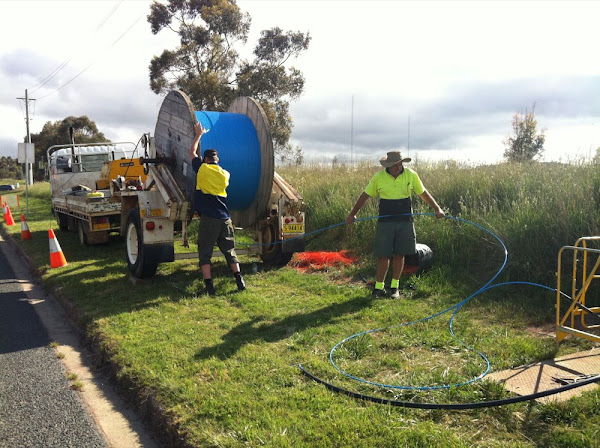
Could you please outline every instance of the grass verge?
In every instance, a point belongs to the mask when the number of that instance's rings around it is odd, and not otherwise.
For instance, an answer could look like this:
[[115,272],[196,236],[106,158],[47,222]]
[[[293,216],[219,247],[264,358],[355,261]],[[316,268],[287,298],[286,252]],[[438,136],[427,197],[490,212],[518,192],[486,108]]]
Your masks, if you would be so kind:
[[[69,264],[61,269],[49,269],[47,228],[56,226],[50,215],[47,184],[30,187],[29,224],[34,239],[20,242],[17,226],[6,229],[37,266],[44,283],[68,299],[88,337],[98,343],[106,359],[118,367],[118,380],[151,397],[176,435],[179,446],[348,446],[464,447],[595,446],[600,418],[596,413],[600,394],[596,391],[557,406],[526,403],[497,408],[458,412],[410,410],[360,402],[328,391],[299,374],[298,362],[328,381],[350,389],[398,399],[428,402],[468,402],[494,399],[505,395],[500,388],[483,380],[467,387],[422,392],[374,389],[346,379],[330,366],[327,357],[332,346],[350,335],[378,327],[386,330],[353,339],[336,352],[336,363],[360,377],[402,385],[440,385],[463,381],[482,371],[482,361],[448,335],[448,313],[419,324],[400,326],[446,309],[475,291],[494,271],[494,258],[479,264],[476,274],[448,262],[469,253],[459,242],[472,240],[483,253],[494,254],[497,247],[474,232],[454,236],[452,224],[418,228],[419,233],[437,243],[436,253],[447,252],[427,275],[403,280],[403,300],[373,299],[363,283],[350,281],[359,273],[371,275],[373,267],[368,257],[352,268],[307,274],[288,268],[250,272],[254,258],[241,258],[249,290],[239,294],[224,261],[215,262],[214,274],[218,297],[202,296],[202,283],[195,260],[161,265],[154,279],[133,287],[127,276],[123,243],[115,237],[108,245],[93,248],[80,246],[75,234],[56,232]],[[457,317],[453,328],[464,341],[487,355],[495,370],[536,361],[591,346],[569,338],[558,348],[552,336],[544,336],[526,329],[543,327],[552,322],[554,296],[549,293],[515,287],[487,292],[471,301]],[[355,227],[347,237],[369,241],[369,224]],[[342,238],[323,236],[327,241],[311,243],[338,249]]]

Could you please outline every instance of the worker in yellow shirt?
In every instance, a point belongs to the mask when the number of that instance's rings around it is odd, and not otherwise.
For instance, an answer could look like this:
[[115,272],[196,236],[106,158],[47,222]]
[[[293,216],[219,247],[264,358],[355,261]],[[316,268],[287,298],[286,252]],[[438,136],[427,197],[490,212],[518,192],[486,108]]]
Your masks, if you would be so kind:
[[413,191],[433,209],[437,218],[442,218],[446,215],[435,200],[423,185],[417,173],[402,164],[411,162],[411,158],[403,158],[400,151],[391,151],[380,159],[380,163],[385,169],[378,171],[372,178],[362,194],[358,198],[353,208],[346,219],[347,224],[353,223],[356,219],[356,215],[370,197],[379,197],[379,215],[373,248],[373,252],[377,259],[376,268],[376,281],[372,296],[381,297],[386,295],[384,284],[391,258],[392,262],[391,298],[399,298],[399,281],[404,265],[405,255],[416,253],[416,238],[413,220],[411,195]]
[[198,244],[199,262],[205,283],[206,291],[209,295],[215,295],[216,293],[213,283],[211,269],[211,260],[215,244],[219,247],[234,274],[238,290],[242,291],[246,289],[245,283],[240,271],[239,261],[235,252],[235,241],[234,230],[227,204],[227,196],[226,189],[229,184],[230,173],[219,166],[218,152],[214,149],[205,149],[202,160],[197,154],[202,151],[200,142],[204,129],[200,123],[195,123],[195,137],[190,149],[190,156],[193,168],[196,173],[196,188],[194,198],[194,208],[200,218],[198,233]]

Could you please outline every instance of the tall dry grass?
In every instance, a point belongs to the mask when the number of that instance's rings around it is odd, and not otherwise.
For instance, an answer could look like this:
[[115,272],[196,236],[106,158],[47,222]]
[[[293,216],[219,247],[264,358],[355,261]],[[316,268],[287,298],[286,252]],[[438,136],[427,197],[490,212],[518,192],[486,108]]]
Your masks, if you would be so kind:
[[[478,166],[463,165],[455,162],[421,163],[417,162],[411,165],[419,174],[425,186],[449,215],[482,225],[499,236],[507,246],[510,259],[504,274],[511,279],[521,278],[554,283],[558,251],[562,246],[573,244],[578,237],[599,234],[600,210],[600,166],[592,163],[565,164],[559,163],[505,164]],[[300,191],[306,202],[308,231],[326,228],[343,221],[372,176],[381,167],[365,164],[357,166],[339,165],[335,166],[313,165],[281,168],[277,170]],[[468,271],[487,271],[502,260],[501,245],[489,234],[476,227],[449,219],[441,222],[430,217],[420,217],[416,219],[417,239],[433,248],[437,260]],[[375,219],[348,226],[337,226],[316,235],[307,246],[314,249],[350,249],[368,256],[375,226]],[[377,201],[371,198],[358,217],[377,216]],[[415,213],[430,213],[431,209],[418,198],[413,198]]]

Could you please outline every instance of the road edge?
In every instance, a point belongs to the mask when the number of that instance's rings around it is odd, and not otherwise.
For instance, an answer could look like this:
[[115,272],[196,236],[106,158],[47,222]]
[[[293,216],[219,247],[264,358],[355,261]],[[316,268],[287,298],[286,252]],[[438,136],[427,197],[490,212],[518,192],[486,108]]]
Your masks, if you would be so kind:
[[[61,353],[61,360],[66,372],[74,373],[83,384],[80,394],[83,403],[109,446],[115,448],[147,447],[152,448],[161,446],[157,440],[169,446],[186,446],[169,423],[157,402],[147,391],[141,391],[131,384],[126,384],[118,379],[119,366],[112,362],[102,348],[100,340],[92,340],[79,325],[79,312],[61,290],[45,286],[37,267],[20,245],[15,242],[13,237],[0,223],[0,240],[4,241],[5,254],[27,297],[48,332],[50,339],[58,344],[57,351]],[[16,257],[20,258],[22,263],[17,262]]]

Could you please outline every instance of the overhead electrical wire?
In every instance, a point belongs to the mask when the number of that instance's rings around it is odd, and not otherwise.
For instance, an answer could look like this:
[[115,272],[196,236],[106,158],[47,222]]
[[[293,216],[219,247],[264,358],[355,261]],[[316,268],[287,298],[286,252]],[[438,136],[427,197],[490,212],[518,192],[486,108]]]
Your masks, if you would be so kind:
[[[67,81],[62,85],[51,92],[38,98],[38,99],[42,99],[47,97],[59,91],[65,87],[84,73],[91,67],[95,64],[95,60],[87,66],[73,77]],[[112,43],[109,48],[111,48],[117,44],[124,36],[128,34],[135,25],[144,17],[146,13],[144,12],[115,40]],[[113,8],[98,26],[97,31],[105,24],[108,19],[116,10],[123,0],[120,0],[118,4],[113,7]],[[37,89],[37,90],[47,83],[54,75],[58,73],[58,70]],[[61,67],[64,68],[66,64]]]
[[[76,79],[96,63],[93,62],[78,73],[72,78],[59,87],[53,91],[45,95],[38,98],[38,99],[42,99],[47,97],[59,91],[66,86]],[[131,30],[139,21],[144,15],[139,16],[135,22],[116,40],[111,44],[111,48],[113,46]]]
[[[34,93],[48,83],[55,76],[63,69],[68,65],[71,60],[70,57],[64,61],[48,75],[36,84],[30,88],[30,90],[39,85],[40,86],[33,90],[29,93]],[[111,17],[121,4],[123,0],[119,0],[102,20],[96,29],[96,34],[108,20]]]
[[85,68],[72,78],[62,85],[53,91],[45,95],[38,98],[40,100],[45,98],[59,91],[76,79],[91,67],[94,63],[91,63]]
[[[41,88],[49,82],[52,78],[68,65],[71,60],[70,57],[64,61],[48,75],[36,84],[29,89],[32,89],[38,85],[40,86],[35,89],[30,92],[33,93]],[[113,7],[110,11],[102,20],[96,29],[96,34],[108,20],[111,17],[121,4],[123,0],[119,0]]]
[[[76,79],[96,63],[94,61],[69,80],[64,84],[53,91],[45,95],[38,98],[38,99],[42,99],[47,97],[59,91],[66,86]],[[127,29],[126,31],[113,42],[109,48],[113,47],[117,43],[140,21],[142,17],[144,17],[145,13],[137,18]]]
[[[48,75],[33,86],[29,88],[30,92],[30,93],[34,93],[45,85],[59,72],[64,68],[67,66],[70,61],[70,58],[64,61],[58,66]],[[34,89],[34,87],[38,86],[39,84],[39,87]]]
[[102,27],[114,13],[119,7],[122,3],[123,0],[119,0],[113,7],[111,10],[105,17],[98,26],[97,25],[96,31],[99,31]]

